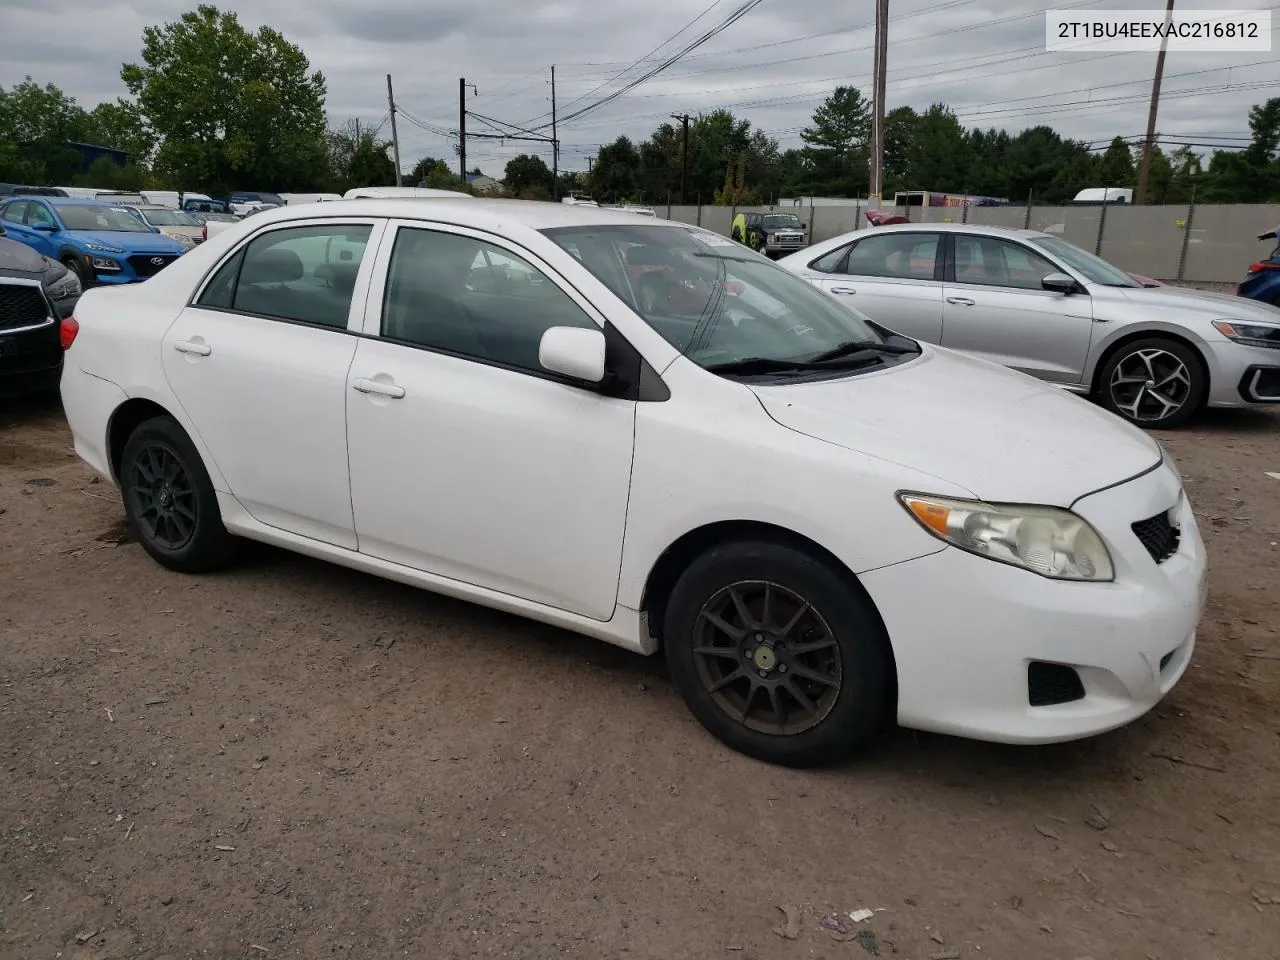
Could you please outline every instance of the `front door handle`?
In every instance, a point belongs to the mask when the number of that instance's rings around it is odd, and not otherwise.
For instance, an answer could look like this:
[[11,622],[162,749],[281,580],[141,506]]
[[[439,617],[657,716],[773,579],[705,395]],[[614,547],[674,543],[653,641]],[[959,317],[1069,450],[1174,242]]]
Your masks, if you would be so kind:
[[366,378],[357,378],[351,383],[354,390],[363,393],[397,399],[403,398],[406,394],[405,388],[392,383]]
[[970,306],[974,305],[975,301],[969,298],[954,296],[952,297],[947,297],[945,302],[952,304]]
[[173,344],[175,351],[186,354],[192,354],[200,356],[209,356],[211,353],[211,347],[205,343],[189,341],[178,341]]
[[853,295],[857,292],[855,288],[844,286],[834,286],[829,289],[833,294],[842,295]]

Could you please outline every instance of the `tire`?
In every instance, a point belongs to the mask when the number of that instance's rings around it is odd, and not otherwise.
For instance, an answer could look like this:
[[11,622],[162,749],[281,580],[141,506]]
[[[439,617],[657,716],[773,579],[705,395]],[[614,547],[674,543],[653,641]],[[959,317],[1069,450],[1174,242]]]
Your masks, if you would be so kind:
[[[813,767],[845,759],[872,738],[884,720],[892,683],[888,640],[870,602],[829,566],[796,548],[766,541],[736,541],[716,546],[693,561],[676,583],[668,602],[663,627],[665,656],[674,682],[692,713],[709,732],[736,751],[766,762],[793,767]],[[742,630],[744,608],[753,621],[770,620],[774,630]],[[802,602],[810,604],[784,637],[783,619],[795,616]],[[720,628],[704,615],[708,611],[720,619]],[[766,586],[769,592],[769,614],[763,610]],[[753,638],[769,633],[763,644]]]
[[1208,379],[1200,358],[1193,349],[1179,341],[1163,337],[1151,337],[1125,344],[1111,355],[1102,370],[1098,385],[1099,401],[1108,409],[1137,426],[1146,429],[1167,429],[1179,426],[1203,406],[1208,388]]
[[[127,519],[139,542],[150,556],[165,568],[186,573],[206,572],[225,565],[235,557],[238,541],[224,528],[213,487],[196,448],[180,425],[170,416],[159,416],[142,422],[128,438],[121,458],[120,481]],[[160,487],[150,481],[152,477],[160,478]]]
[[742,232],[740,228],[734,227],[733,229],[731,238],[738,243],[744,243]]
[[78,257],[67,256],[61,262],[67,269],[75,274],[80,283],[82,290],[87,289],[93,285],[93,278],[89,276],[87,271]]

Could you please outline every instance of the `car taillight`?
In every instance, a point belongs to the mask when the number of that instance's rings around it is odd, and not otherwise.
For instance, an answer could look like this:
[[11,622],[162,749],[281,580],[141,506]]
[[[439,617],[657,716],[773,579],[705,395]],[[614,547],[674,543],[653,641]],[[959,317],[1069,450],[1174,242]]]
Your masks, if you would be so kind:
[[62,349],[69,350],[77,336],[79,328],[78,322],[73,316],[65,318],[61,321],[59,334]]
[[1268,270],[1280,270],[1280,261],[1263,261],[1252,264],[1248,269],[1248,274],[1253,274]]

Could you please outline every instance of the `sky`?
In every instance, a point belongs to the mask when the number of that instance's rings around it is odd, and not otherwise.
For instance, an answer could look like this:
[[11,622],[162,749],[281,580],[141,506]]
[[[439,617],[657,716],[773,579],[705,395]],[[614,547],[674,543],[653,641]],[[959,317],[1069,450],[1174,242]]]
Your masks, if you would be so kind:
[[[552,63],[561,118],[606,95],[724,20],[743,0],[570,0],[534,3],[517,0],[255,0],[254,4],[222,2],[252,29],[266,22],[299,46],[328,81],[327,111],[334,126],[356,117],[388,136],[386,74],[393,77],[404,171],[425,154],[456,164],[459,77],[467,78],[469,111],[536,130],[550,121]],[[890,0],[887,107],[947,102],[966,125],[1018,130],[1045,122],[1066,136],[1103,145],[1112,137],[1143,134],[1155,55],[1142,52],[1045,53],[1045,0]],[[870,91],[874,13],[872,0],[839,5],[821,0],[762,0],[750,12],[672,66],[615,101],[559,126],[561,170],[583,170],[598,148],[622,134],[641,141],[672,114],[706,112],[724,106],[776,138],[783,149],[801,145],[800,134],[819,102],[840,82]],[[118,77],[121,63],[138,59],[144,26],[176,19],[195,4],[162,0],[0,0],[0,85],[9,87],[27,76],[59,86],[86,108],[127,93]],[[1280,93],[1280,45],[1273,37],[1272,52],[1174,53],[1167,57],[1158,128],[1162,136],[1219,145],[1245,143],[1248,107]],[[468,165],[500,178],[509,157],[535,152],[551,163],[551,146],[541,142],[468,140]],[[1150,9],[1158,20],[1164,5],[1147,0],[1054,0],[1053,9],[1108,10]],[[1231,9],[1268,9],[1270,0],[1230,0]],[[1222,6],[1183,0],[1177,10]],[[486,129],[479,120],[468,119],[469,133]]]

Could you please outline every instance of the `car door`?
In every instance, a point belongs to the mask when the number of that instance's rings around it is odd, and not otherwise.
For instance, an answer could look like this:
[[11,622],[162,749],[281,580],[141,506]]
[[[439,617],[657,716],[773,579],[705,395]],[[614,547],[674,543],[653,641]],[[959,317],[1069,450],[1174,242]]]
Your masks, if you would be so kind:
[[1051,382],[1077,384],[1083,379],[1093,326],[1092,302],[1086,291],[1068,295],[1042,288],[1043,277],[1063,270],[1025,244],[1009,238],[956,233],[948,260],[944,294],[943,344],[1010,367]]
[[33,231],[25,223],[27,211],[31,201],[21,200],[7,202],[0,212],[0,220],[4,225],[7,237],[15,241],[34,247],[38,239]]
[[933,343],[941,342],[943,327],[941,241],[938,232],[894,230],[871,233],[853,243],[847,253],[819,283],[822,288],[873,320],[903,335]]
[[[256,520],[280,530],[354,550],[356,543],[349,488],[346,434],[347,375],[355,352],[375,247],[383,231],[381,220],[345,219],[262,229],[223,261],[165,334],[162,361],[170,385],[235,496]],[[349,276],[349,283],[333,275],[339,263]]]
[[541,333],[553,326],[602,327],[600,315],[558,275],[530,253],[494,237],[460,228],[400,222],[386,238],[348,386],[348,423],[352,500],[361,553],[606,622],[615,608],[633,451],[635,402],[601,395],[547,373],[537,363]]
[[60,226],[54,214],[46,204],[32,199],[28,204],[25,221],[29,238],[28,243],[41,254],[52,259],[58,259],[59,249],[59,240],[57,236]]

